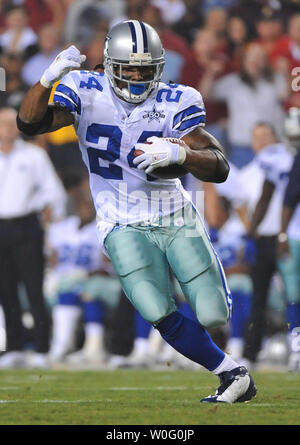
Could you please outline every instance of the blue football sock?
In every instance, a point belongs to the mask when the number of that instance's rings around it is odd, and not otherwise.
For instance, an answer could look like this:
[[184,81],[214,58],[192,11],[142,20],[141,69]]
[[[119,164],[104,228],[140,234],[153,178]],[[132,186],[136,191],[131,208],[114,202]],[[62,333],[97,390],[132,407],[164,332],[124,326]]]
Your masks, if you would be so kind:
[[232,296],[233,310],[231,320],[231,337],[239,338],[243,338],[247,324],[250,315],[251,301],[251,295],[240,291],[232,291]]
[[299,327],[300,325],[300,303],[290,304],[290,302],[287,306],[286,311],[286,318],[288,325],[288,331],[291,332],[295,327]]
[[82,305],[84,322],[87,323],[92,323],[90,322],[98,323],[102,323],[105,313],[105,309],[103,305],[100,301],[92,301],[90,302],[83,302]]
[[185,317],[180,312],[174,312],[161,321],[156,327],[166,342],[172,346],[176,350],[186,357],[199,364],[211,371],[217,368],[225,358],[224,352],[215,345],[206,330],[198,323]]
[[144,319],[137,310],[136,312],[135,310],[135,338],[148,338],[150,330],[152,326],[152,325],[145,320]]

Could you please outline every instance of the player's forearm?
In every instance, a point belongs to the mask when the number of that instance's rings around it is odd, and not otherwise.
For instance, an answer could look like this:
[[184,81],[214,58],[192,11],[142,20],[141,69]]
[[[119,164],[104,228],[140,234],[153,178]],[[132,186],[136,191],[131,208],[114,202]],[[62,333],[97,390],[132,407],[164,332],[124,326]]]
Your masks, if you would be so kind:
[[294,212],[294,208],[284,206],[282,210],[281,223],[281,232],[285,234],[288,228],[289,224]]
[[197,178],[203,181],[219,183],[224,182],[227,178],[230,170],[221,145],[214,137],[204,130],[202,128],[201,133],[193,132],[185,136],[183,139],[188,146],[186,150],[186,158],[182,166]]
[[262,221],[266,213],[268,206],[268,202],[267,204],[264,200],[260,200],[257,205],[251,220],[250,225],[248,232],[248,235],[252,237],[256,235],[256,231],[259,225]]
[[273,183],[272,183],[267,180],[264,181],[263,187],[261,196],[257,204],[250,222],[250,227],[248,233],[251,237],[256,235],[256,231],[259,225],[263,220],[269,207],[270,202],[274,192],[275,187]]
[[25,96],[19,111],[19,117],[23,122],[28,123],[35,123],[40,121],[47,111],[49,99],[51,92],[51,88],[45,88],[39,81],[29,90]]
[[185,162],[181,165],[194,176],[199,179],[203,181],[214,182],[224,182],[228,175],[229,169],[224,163],[220,170],[221,171],[217,171],[219,162],[223,163],[223,161],[218,161],[215,153],[211,150],[207,150],[195,151],[191,149],[186,149],[186,157]]

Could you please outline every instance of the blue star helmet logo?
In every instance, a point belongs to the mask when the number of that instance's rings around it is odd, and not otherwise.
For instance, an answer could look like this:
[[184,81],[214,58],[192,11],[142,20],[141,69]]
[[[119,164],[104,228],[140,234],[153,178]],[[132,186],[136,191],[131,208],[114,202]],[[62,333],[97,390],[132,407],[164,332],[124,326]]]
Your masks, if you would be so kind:
[[143,119],[148,118],[148,123],[149,123],[154,120],[157,120],[160,124],[160,119],[166,118],[165,117],[165,115],[161,112],[157,110],[155,105],[154,103],[153,109],[149,111],[146,110],[146,114],[143,115]]

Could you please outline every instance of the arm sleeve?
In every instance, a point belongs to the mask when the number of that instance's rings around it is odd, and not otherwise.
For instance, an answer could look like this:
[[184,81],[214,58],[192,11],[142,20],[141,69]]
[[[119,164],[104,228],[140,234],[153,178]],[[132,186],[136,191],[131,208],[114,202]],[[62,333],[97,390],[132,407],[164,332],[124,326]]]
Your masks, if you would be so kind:
[[285,192],[284,201],[284,205],[288,207],[295,208],[296,206],[300,201],[300,152],[299,152],[296,157],[293,164],[289,177],[289,181]]
[[181,138],[199,126],[205,126],[206,118],[206,113],[205,108],[201,94],[195,89],[190,87],[186,87],[183,93],[182,98],[177,109],[173,115],[173,117],[170,121],[170,130],[171,136],[177,138]]
[[82,112],[82,102],[80,98],[78,83],[79,78],[78,75],[79,73],[75,71],[72,71],[63,77],[57,86],[54,93],[53,102],[54,104],[58,104],[66,109],[74,115],[76,125],[78,125],[78,121],[80,116]]

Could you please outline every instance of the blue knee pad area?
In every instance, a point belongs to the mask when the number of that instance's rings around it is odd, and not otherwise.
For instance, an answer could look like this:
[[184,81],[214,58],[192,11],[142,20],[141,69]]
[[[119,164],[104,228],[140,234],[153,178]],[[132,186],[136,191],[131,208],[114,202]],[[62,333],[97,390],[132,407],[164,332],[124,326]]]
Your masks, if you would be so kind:
[[135,311],[135,338],[143,338],[147,339],[149,335],[152,325],[145,320],[144,319],[139,313],[138,311]]
[[58,299],[58,304],[63,305],[69,305],[76,306],[80,306],[81,302],[80,303],[80,298],[78,293],[70,292],[65,292],[67,293],[63,293],[59,294]]
[[105,315],[105,308],[103,304],[99,301],[93,301],[89,302],[82,302],[83,318],[85,323],[92,323],[90,322],[98,323],[102,323]]
[[297,303],[293,304],[288,304],[286,310],[286,318],[288,326],[288,331],[290,332],[296,327],[300,327],[300,303]]
[[251,304],[251,295],[240,291],[232,291],[233,310],[231,320],[231,337],[240,338],[244,336],[244,331],[245,331],[250,314]]

